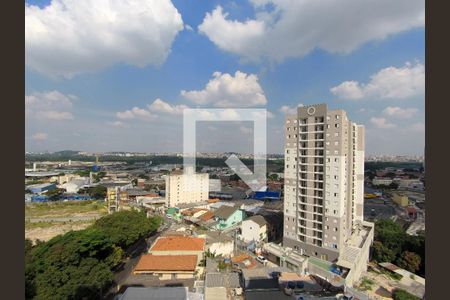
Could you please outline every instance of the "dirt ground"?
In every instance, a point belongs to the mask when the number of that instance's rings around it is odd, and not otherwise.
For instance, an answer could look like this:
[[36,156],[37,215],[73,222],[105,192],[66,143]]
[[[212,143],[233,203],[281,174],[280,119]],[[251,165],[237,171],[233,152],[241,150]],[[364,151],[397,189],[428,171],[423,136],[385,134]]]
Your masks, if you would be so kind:
[[72,230],[81,230],[96,222],[94,221],[107,213],[106,205],[100,202],[87,201],[74,202],[36,203],[29,203],[25,205],[25,238],[32,240],[34,242],[38,239],[42,241],[47,241],[56,236]]
[[53,226],[49,226],[37,227],[31,228],[25,230],[25,238],[29,239],[35,243],[37,239],[43,241],[47,241],[56,236],[67,232],[73,230],[80,230],[84,229],[94,222],[81,222],[83,223],[77,222],[69,223],[55,222]]
[[405,277],[400,280],[396,280],[392,278],[386,274],[379,274],[373,271],[365,271],[361,276],[361,278],[366,278],[372,281],[371,289],[364,292],[370,299],[383,300],[388,299],[392,299],[391,294],[395,288],[399,288],[407,291],[420,297],[424,294],[424,286],[421,287],[416,284],[410,279]]

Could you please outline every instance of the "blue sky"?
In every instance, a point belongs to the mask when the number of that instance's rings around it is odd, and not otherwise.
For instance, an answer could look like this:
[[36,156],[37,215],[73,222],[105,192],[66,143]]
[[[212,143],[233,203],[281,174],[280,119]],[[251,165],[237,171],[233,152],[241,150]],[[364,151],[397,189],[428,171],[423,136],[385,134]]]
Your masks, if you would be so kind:
[[[150,1],[144,1],[141,7],[130,4],[106,5],[107,1],[97,1],[90,19],[83,18],[85,6],[93,0],[79,0],[76,5],[60,0],[66,9],[51,1],[27,1],[26,16],[26,151],[56,150],[173,152],[182,150],[182,107],[201,108],[224,107],[220,99],[230,99],[233,107],[265,108],[271,113],[268,122],[268,152],[282,153],[283,147],[282,127],[285,114],[300,104],[327,103],[330,109],[342,108],[347,111],[350,119],[366,126],[366,154],[422,154],[424,147],[424,48],[423,1],[401,1],[393,6],[389,1],[367,1],[366,6],[352,8],[353,2],[349,0],[350,9],[333,8],[333,1],[288,9],[284,1]],[[228,151],[251,152],[251,126],[236,122],[198,131],[202,136],[198,145],[199,151]],[[207,89],[208,82],[220,85],[219,90]],[[150,107],[157,98],[162,101]]]

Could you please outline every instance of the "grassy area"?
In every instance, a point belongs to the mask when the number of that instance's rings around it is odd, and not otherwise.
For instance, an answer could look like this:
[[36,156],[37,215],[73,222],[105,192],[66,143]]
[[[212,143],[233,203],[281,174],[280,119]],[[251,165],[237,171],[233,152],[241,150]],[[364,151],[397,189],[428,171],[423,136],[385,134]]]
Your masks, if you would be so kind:
[[83,213],[95,212],[101,214],[106,214],[107,210],[106,203],[97,201],[69,201],[65,202],[56,202],[34,203],[27,203],[25,206],[25,218],[37,218],[47,216],[62,216]]
[[363,291],[372,290],[372,286],[374,283],[375,282],[365,277],[363,277],[359,286],[359,289]]
[[25,222],[25,230],[30,230],[38,228],[40,228],[44,229],[53,227],[58,226],[70,224],[68,225],[80,225],[84,224],[88,225],[92,224],[96,221],[94,220],[80,220],[82,221],[77,221],[59,222],[55,221],[49,222],[45,221],[39,222]]

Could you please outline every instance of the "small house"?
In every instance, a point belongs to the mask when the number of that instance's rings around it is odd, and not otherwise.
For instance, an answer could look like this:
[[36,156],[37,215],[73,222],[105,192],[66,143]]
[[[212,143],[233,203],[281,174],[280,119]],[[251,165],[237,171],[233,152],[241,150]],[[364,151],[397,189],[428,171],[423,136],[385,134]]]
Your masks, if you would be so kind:
[[214,212],[214,218],[217,223],[216,226],[217,229],[222,230],[226,229],[238,223],[242,222],[245,218],[245,212],[242,210],[237,206],[230,206],[224,205],[220,207]]

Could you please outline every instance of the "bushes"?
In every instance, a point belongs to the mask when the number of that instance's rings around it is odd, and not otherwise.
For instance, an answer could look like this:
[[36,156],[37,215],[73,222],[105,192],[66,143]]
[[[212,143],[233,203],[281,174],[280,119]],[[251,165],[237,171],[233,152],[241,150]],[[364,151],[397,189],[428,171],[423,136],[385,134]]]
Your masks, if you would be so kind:
[[420,300],[420,298],[414,295],[413,295],[406,291],[401,289],[397,289],[393,292],[392,296],[394,300]]
[[373,281],[365,277],[363,277],[359,286],[360,289],[364,291],[371,290],[374,283]]
[[146,218],[144,213],[133,211],[124,211],[115,213],[99,219],[95,224],[83,230],[70,232],[56,237],[47,242],[31,247],[29,241],[25,243],[25,251],[26,299],[78,299],[82,298],[91,299],[100,299],[102,292],[113,282],[113,274],[112,269],[120,263],[126,248],[140,239],[155,231],[161,223],[161,218]]

